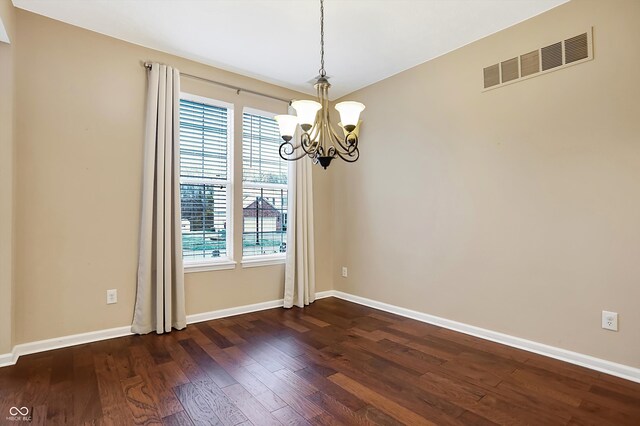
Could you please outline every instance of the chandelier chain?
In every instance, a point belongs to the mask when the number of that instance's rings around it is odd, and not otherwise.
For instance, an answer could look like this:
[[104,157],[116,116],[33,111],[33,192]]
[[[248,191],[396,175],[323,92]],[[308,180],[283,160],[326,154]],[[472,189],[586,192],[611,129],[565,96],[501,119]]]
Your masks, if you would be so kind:
[[[366,107],[359,102],[347,101],[336,104],[335,108],[339,111],[342,122],[337,124],[341,129],[337,131],[330,118],[328,89],[331,85],[326,74],[324,52],[324,0],[320,0],[320,63],[319,74],[314,85],[317,92],[317,101],[307,101],[303,100],[292,102],[291,106],[296,110],[298,116],[290,115],[279,115],[274,118],[278,123],[282,140],[279,149],[279,155],[283,160],[294,161],[307,157],[325,169],[329,166],[333,159],[338,158],[349,163],[357,161],[359,157],[358,138],[358,129],[360,112]],[[296,136],[296,130],[299,125],[303,132]]]
[[321,67],[319,70],[319,74],[321,77],[325,77],[326,73],[324,65],[324,6],[323,1],[325,0],[320,0],[320,29],[321,41],[320,43]]

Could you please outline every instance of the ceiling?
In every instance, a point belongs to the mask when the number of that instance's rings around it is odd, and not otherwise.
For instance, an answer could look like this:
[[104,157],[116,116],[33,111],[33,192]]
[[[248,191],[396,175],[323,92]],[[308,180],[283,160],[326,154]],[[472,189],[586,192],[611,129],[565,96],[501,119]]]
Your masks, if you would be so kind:
[[[173,54],[303,92],[313,93],[311,81],[319,72],[319,0],[12,0],[15,6],[45,16],[133,43]],[[569,0],[325,0],[325,67],[332,83],[331,97],[335,99],[539,14]]]

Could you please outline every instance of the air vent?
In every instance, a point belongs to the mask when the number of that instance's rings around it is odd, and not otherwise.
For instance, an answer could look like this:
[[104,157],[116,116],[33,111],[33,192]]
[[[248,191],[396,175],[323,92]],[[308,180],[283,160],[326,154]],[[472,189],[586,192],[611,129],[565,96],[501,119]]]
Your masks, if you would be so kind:
[[565,68],[565,67],[593,59],[592,36],[592,29],[583,33],[545,46],[521,55],[484,68],[483,72],[484,82],[484,89],[488,90],[528,78]]
[[552,45],[545,47],[541,48],[542,64],[542,70],[545,71],[562,65],[562,42],[559,42]]
[[565,49],[565,62],[570,63],[584,59],[589,57],[589,45],[588,40],[587,33],[585,33],[566,40],[564,41]]
[[539,61],[540,59],[539,50],[536,50],[520,56],[521,68],[521,76],[524,77],[540,72],[540,65]]
[[508,60],[501,63],[501,67],[502,83],[514,80],[519,78],[519,71],[518,58],[514,58],[509,60]]
[[500,77],[499,68],[498,64],[485,68],[484,69],[484,87],[487,88],[500,84]]

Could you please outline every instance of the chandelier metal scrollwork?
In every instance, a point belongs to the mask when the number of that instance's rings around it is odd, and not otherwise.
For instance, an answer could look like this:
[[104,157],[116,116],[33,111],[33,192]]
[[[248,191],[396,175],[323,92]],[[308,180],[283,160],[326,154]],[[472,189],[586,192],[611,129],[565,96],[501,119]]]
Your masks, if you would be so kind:
[[[350,101],[340,102],[335,107],[340,114],[341,122],[337,124],[342,128],[341,134],[335,131],[330,119],[328,91],[331,86],[327,78],[324,66],[324,9],[323,0],[320,0],[320,17],[321,41],[320,46],[321,66],[319,70],[319,76],[314,86],[317,92],[318,102],[310,100],[301,100],[292,102],[291,106],[296,110],[296,115],[279,115],[275,117],[278,123],[281,136],[284,141],[280,146],[279,153],[284,160],[294,161],[309,156],[315,164],[320,164],[325,170],[334,158],[338,157],[347,162],[356,162],[359,157],[358,140],[359,126],[360,122],[359,117],[365,107],[362,103]],[[293,141],[299,124],[302,131],[298,141]]]

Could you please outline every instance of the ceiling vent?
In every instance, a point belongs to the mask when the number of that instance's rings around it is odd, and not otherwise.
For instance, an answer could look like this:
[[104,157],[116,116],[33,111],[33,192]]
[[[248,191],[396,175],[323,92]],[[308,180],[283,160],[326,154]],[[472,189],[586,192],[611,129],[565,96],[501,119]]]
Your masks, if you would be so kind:
[[484,90],[489,90],[557,70],[593,59],[592,28],[585,32],[577,35],[545,46],[521,55],[484,68],[483,73]]

